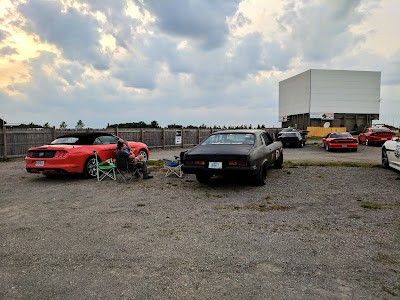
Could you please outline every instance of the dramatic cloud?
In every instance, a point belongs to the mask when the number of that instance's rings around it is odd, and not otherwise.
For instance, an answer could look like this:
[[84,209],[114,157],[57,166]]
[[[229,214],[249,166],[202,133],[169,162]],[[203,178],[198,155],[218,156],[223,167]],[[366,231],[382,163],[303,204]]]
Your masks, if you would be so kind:
[[188,1],[172,0],[166,1],[116,0],[45,0],[13,1],[5,0],[4,9],[0,11],[0,112],[8,122],[42,124],[49,122],[51,126],[58,126],[63,120],[72,128],[80,118],[88,127],[101,128],[110,123],[150,121],[156,120],[162,127],[174,123],[185,125],[255,125],[278,126],[278,89],[279,81],[310,69],[370,70],[382,72],[381,103],[381,123],[400,123],[399,107],[400,89],[400,41],[397,37],[400,20],[396,14],[400,7],[397,0],[378,0],[330,1],[309,0],[263,1],[257,0],[235,1],[194,0]]
[[80,13],[78,10],[72,7],[64,8],[59,1],[31,1],[20,5],[19,10],[26,19],[27,22],[25,28],[28,32],[36,34],[43,40],[56,45],[62,52],[65,58],[74,61],[78,61],[83,64],[91,63],[97,69],[103,70],[108,68],[108,60],[106,56],[100,52],[100,37],[99,30],[100,24],[92,15]]

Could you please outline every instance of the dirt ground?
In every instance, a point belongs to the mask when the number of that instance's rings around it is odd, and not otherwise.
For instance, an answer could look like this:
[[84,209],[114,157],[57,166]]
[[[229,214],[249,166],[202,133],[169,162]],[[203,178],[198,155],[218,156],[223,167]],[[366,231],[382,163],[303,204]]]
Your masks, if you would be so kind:
[[[262,187],[256,187],[242,181],[230,182],[217,177],[208,185],[199,184],[193,175],[186,175],[182,178],[164,176],[164,170],[152,168],[154,179],[137,181],[127,184],[109,180],[101,182],[74,177],[62,177],[50,178],[25,172],[23,158],[0,163],[0,299],[400,299],[400,172],[376,167],[289,167],[268,170],[268,183]],[[358,153],[327,152],[317,145],[309,144],[304,149],[284,149],[284,159],[294,161],[351,161],[380,164],[380,148],[360,146]],[[152,151],[151,158],[158,159],[175,155],[177,149]]]

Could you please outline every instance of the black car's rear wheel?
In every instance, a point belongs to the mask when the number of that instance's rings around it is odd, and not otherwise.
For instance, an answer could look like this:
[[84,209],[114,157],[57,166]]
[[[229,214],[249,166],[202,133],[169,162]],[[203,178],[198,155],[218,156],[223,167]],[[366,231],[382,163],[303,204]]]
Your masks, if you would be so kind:
[[210,182],[210,175],[202,173],[198,173],[197,175],[196,173],[196,179],[201,183],[206,183]]
[[97,164],[95,156],[90,156],[86,161],[84,167],[83,174],[85,178],[95,178],[97,175]]
[[389,162],[386,149],[382,149],[382,167],[385,168],[389,168]]
[[255,185],[260,186],[264,185],[266,184],[267,176],[267,171],[266,164],[263,164],[260,169],[256,176],[255,175],[254,181]]

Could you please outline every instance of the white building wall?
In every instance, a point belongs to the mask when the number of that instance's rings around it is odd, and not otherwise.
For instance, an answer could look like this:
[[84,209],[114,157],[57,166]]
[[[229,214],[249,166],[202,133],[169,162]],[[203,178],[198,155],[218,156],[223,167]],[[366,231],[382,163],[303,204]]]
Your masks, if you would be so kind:
[[[380,96],[381,72],[361,71],[322,70],[311,70],[311,76],[310,114],[323,112],[340,113],[378,114],[380,106],[379,104]],[[302,111],[296,113],[303,113]]]
[[283,117],[291,115],[299,114],[304,113],[308,113],[310,106],[310,70],[295,76],[279,82],[279,117],[281,121]]

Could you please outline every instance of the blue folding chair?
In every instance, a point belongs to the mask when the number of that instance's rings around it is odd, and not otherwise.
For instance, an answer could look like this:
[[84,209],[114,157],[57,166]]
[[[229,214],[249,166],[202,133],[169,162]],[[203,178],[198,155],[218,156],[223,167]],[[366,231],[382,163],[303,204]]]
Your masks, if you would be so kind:
[[165,177],[167,177],[173,174],[180,178],[183,176],[182,165],[181,161],[179,156],[174,156],[174,160],[163,158],[164,164],[165,169],[166,167],[166,172]]

